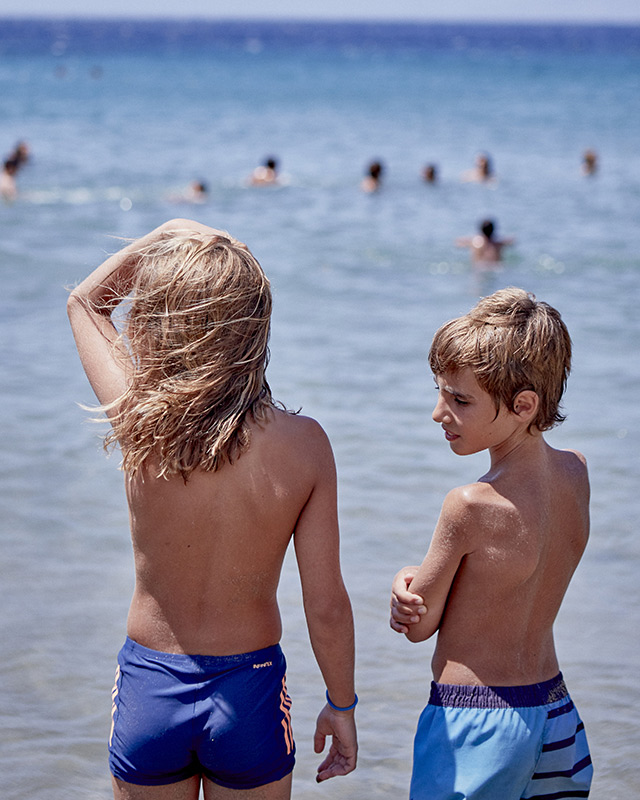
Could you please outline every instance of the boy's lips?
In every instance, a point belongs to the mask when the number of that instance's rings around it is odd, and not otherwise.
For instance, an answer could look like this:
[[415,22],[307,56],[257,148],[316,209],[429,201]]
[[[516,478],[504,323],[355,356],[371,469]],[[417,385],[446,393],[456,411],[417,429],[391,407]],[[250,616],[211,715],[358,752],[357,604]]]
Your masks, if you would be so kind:
[[446,440],[448,441],[452,441],[460,437],[458,435],[451,432],[444,428],[443,428],[445,435]]

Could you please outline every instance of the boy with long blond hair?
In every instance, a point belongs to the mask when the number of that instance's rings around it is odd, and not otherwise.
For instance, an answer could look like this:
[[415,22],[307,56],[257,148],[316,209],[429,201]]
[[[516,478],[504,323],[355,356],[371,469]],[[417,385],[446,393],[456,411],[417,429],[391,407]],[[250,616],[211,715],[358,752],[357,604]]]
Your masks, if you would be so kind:
[[[205,800],[285,800],[290,797],[294,750],[283,653],[280,648],[281,623],[276,594],[285,551],[293,538],[299,568],[309,635],[327,690],[314,737],[315,750],[322,753],[327,735],[332,738],[331,750],[318,769],[318,781],[353,771],[356,761],[353,621],[340,569],[335,466],[328,438],[314,420],[286,412],[273,401],[266,377],[272,294],[265,274],[246,246],[223,232],[189,220],[171,220],[109,258],[71,293],[67,308],[83,367],[112,428],[106,442],[121,446],[132,537],[136,580],[128,618],[126,641],[118,657],[109,749],[115,799],[197,800],[202,785]],[[126,299],[124,326],[119,334],[111,317]]]

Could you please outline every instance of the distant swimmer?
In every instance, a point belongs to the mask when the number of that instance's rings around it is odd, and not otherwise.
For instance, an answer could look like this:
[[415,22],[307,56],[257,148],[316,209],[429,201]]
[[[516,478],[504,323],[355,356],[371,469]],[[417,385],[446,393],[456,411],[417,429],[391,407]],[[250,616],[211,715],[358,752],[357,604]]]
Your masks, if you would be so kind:
[[475,167],[471,170],[464,172],[461,177],[463,182],[492,182],[496,180],[491,160],[489,156],[485,153],[480,153],[476,158]]
[[208,187],[204,182],[198,181],[193,181],[182,193],[171,197],[169,201],[177,203],[203,203],[207,200],[208,192]]
[[598,166],[598,158],[597,153],[593,150],[589,149],[584,152],[582,159],[582,174],[589,176],[593,175],[597,172]]
[[2,172],[0,175],[0,195],[6,203],[12,203],[17,197],[17,191],[16,176],[18,169],[18,165],[15,159],[10,158],[4,161]]
[[4,160],[2,172],[0,175],[0,195],[5,202],[10,203],[16,200],[18,193],[16,179],[18,172],[29,159],[29,148],[26,142],[19,140],[7,158]]
[[23,141],[19,141],[14,148],[8,159],[16,162],[16,168],[19,169],[29,160],[30,152],[28,144]]
[[267,158],[263,165],[256,168],[250,176],[250,183],[253,185],[263,185],[276,184],[278,181],[278,161],[274,158]]
[[361,189],[367,193],[371,193],[376,191],[380,188],[382,175],[384,170],[382,165],[378,160],[370,164],[367,170],[367,173],[361,184]]
[[457,246],[470,248],[471,260],[474,265],[486,267],[497,264],[502,261],[502,252],[503,248],[513,244],[515,240],[511,238],[501,240],[494,238],[495,226],[493,220],[484,220],[479,227],[479,233],[472,237],[467,237],[459,238],[456,242]]
[[422,177],[425,182],[432,184],[437,182],[437,169],[436,165],[432,164],[427,164],[423,169],[422,173]]
[[194,181],[190,186],[187,193],[187,197],[191,199],[192,202],[203,202],[206,200],[208,193],[208,187],[204,182]]

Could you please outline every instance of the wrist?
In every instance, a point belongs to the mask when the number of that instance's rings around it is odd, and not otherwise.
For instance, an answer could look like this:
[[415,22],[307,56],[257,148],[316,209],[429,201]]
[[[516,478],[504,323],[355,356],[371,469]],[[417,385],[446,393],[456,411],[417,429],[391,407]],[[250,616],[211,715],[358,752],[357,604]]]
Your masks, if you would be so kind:
[[326,690],[326,697],[327,703],[332,710],[342,712],[346,712],[354,710],[358,703],[359,699],[356,693],[354,692],[355,699],[350,705],[344,706],[339,706],[334,703],[330,698],[328,690]]

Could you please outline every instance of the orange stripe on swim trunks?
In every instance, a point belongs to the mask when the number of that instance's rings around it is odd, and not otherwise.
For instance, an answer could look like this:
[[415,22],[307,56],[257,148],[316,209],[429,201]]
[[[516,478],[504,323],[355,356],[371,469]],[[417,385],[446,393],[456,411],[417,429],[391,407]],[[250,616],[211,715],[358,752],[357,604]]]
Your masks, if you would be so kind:
[[109,739],[109,746],[111,746],[112,742],[115,724],[116,702],[115,702],[118,695],[118,681],[120,677],[120,666],[118,665],[116,669],[114,686],[112,690],[112,708],[111,715],[112,719],[110,732]]
[[285,741],[287,746],[287,754],[290,754],[293,750],[293,737],[291,721],[290,710],[292,703],[291,699],[288,695],[286,687],[286,675],[282,681],[282,689],[280,697],[280,708],[284,715],[284,717],[281,722],[284,730]]

